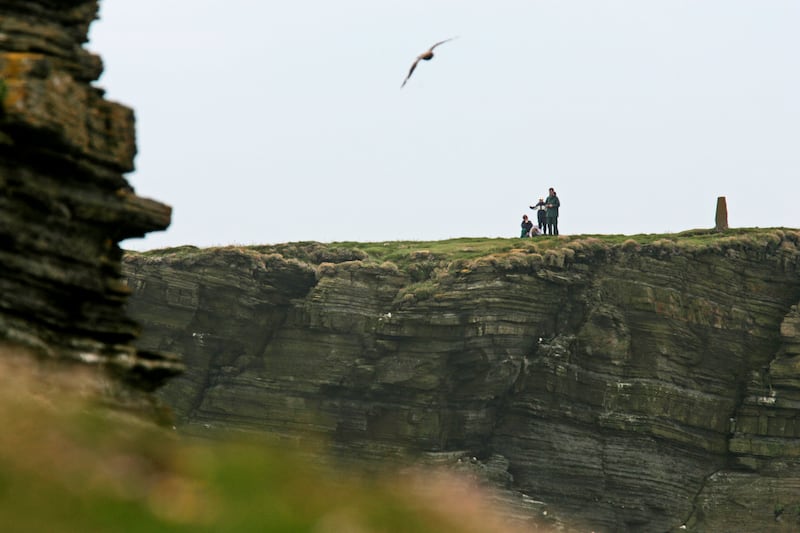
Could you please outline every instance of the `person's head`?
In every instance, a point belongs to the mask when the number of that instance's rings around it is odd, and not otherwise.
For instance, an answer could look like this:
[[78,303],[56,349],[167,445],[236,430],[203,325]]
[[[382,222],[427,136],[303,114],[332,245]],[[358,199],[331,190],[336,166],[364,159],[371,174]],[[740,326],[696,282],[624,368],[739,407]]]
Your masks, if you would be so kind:
[[553,187],[549,188],[549,193],[551,196],[555,196],[556,194],[556,193]]
[[527,220],[528,218],[528,217],[525,213],[522,218],[524,219],[522,220]]

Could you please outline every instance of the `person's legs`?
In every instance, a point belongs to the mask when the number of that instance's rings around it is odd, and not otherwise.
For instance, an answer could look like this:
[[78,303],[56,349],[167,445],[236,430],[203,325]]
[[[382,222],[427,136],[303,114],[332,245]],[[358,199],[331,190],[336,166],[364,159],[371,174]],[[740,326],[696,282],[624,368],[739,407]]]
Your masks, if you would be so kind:
[[554,217],[552,225],[553,235],[559,235],[558,228],[558,219]]

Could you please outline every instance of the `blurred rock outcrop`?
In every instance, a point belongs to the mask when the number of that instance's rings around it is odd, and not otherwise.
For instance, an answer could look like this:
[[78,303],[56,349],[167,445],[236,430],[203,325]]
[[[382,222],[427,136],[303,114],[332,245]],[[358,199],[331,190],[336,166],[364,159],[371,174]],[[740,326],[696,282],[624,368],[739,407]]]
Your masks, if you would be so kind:
[[126,314],[125,303],[130,293],[122,278],[120,240],[168,227],[172,210],[168,206],[136,196],[123,174],[132,170],[136,150],[133,112],[127,107],[105,100],[102,90],[91,85],[102,72],[101,59],[84,48],[89,26],[98,13],[96,0],[6,0],[0,3],[0,342],[9,350],[19,345],[51,365],[55,362],[102,367],[97,375],[117,403],[135,406],[149,396],[139,391],[150,391],[181,370],[181,363],[169,356],[136,351],[132,343],[140,329]]
[[475,473],[505,493],[516,492],[520,512],[560,517],[562,530],[589,531],[781,531],[800,527],[800,249],[800,232],[793,230],[755,230],[738,234],[682,235],[646,243],[561,238],[556,247],[530,245],[491,255],[410,250],[403,261],[373,260],[362,250],[308,243],[262,247],[199,250],[189,247],[125,256],[125,267],[132,290],[130,313],[144,324],[143,348],[182,353],[189,370],[160,391],[187,429],[221,428],[262,431],[285,436],[317,434],[345,456],[382,461],[432,461]]

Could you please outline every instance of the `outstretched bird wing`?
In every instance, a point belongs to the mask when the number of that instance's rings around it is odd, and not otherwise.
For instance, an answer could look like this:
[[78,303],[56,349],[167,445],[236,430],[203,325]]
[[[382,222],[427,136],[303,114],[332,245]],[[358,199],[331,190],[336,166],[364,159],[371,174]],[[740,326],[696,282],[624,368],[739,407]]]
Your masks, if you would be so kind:
[[419,56],[413,63],[411,66],[409,71],[406,77],[401,86],[401,88],[403,87],[411,76],[420,60]]
[[423,59],[430,59],[433,55],[433,49],[442,44],[457,38],[456,36],[438,42],[433,45],[424,53],[419,55],[416,59],[411,66],[409,71],[405,79],[401,85],[401,88],[403,88],[408,80],[411,76],[420,60]]
[[431,46],[429,50],[431,53],[433,50],[433,49],[442,44],[450,41],[457,38],[457,35],[456,37],[452,37],[438,42]]

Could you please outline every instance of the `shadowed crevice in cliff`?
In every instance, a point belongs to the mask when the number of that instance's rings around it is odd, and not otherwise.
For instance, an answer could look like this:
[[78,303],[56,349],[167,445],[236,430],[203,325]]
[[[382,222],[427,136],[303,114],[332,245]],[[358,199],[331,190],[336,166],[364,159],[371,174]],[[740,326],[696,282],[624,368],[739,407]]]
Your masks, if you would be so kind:
[[[382,464],[445,457],[475,457],[477,468],[494,458],[508,467],[506,480],[523,501],[541,501],[524,512],[547,511],[603,531],[670,530],[689,517],[706,480],[729,474],[732,454],[761,481],[772,479],[761,458],[767,448],[783,461],[793,453],[794,378],[785,377],[783,388],[775,388],[777,411],[748,418],[747,403],[764,404],[764,391],[744,393],[764,366],[791,377],[794,360],[783,355],[798,336],[786,314],[800,299],[800,234],[794,230],[741,230],[713,235],[606,237],[512,240],[458,240],[435,243],[338,243],[330,246],[314,243],[191,251],[188,261],[179,250],[126,255],[126,272],[134,292],[132,315],[148,325],[143,340],[156,346],[198,333],[194,319],[204,313],[207,328],[216,324],[229,342],[173,344],[192,370],[164,390],[164,396],[188,424],[263,431],[279,435],[323,438],[338,455]],[[245,304],[263,291],[253,279],[251,263],[272,255],[270,290],[296,290],[290,298],[265,301],[262,308]],[[726,505],[722,497],[719,512],[692,523],[712,529]],[[749,423],[737,429],[742,438],[731,439],[731,412]],[[775,447],[776,419],[782,418],[782,445]],[[252,257],[244,262],[229,261],[231,253]],[[183,411],[185,398],[193,398],[192,412]],[[190,297],[215,286],[202,300]]]

